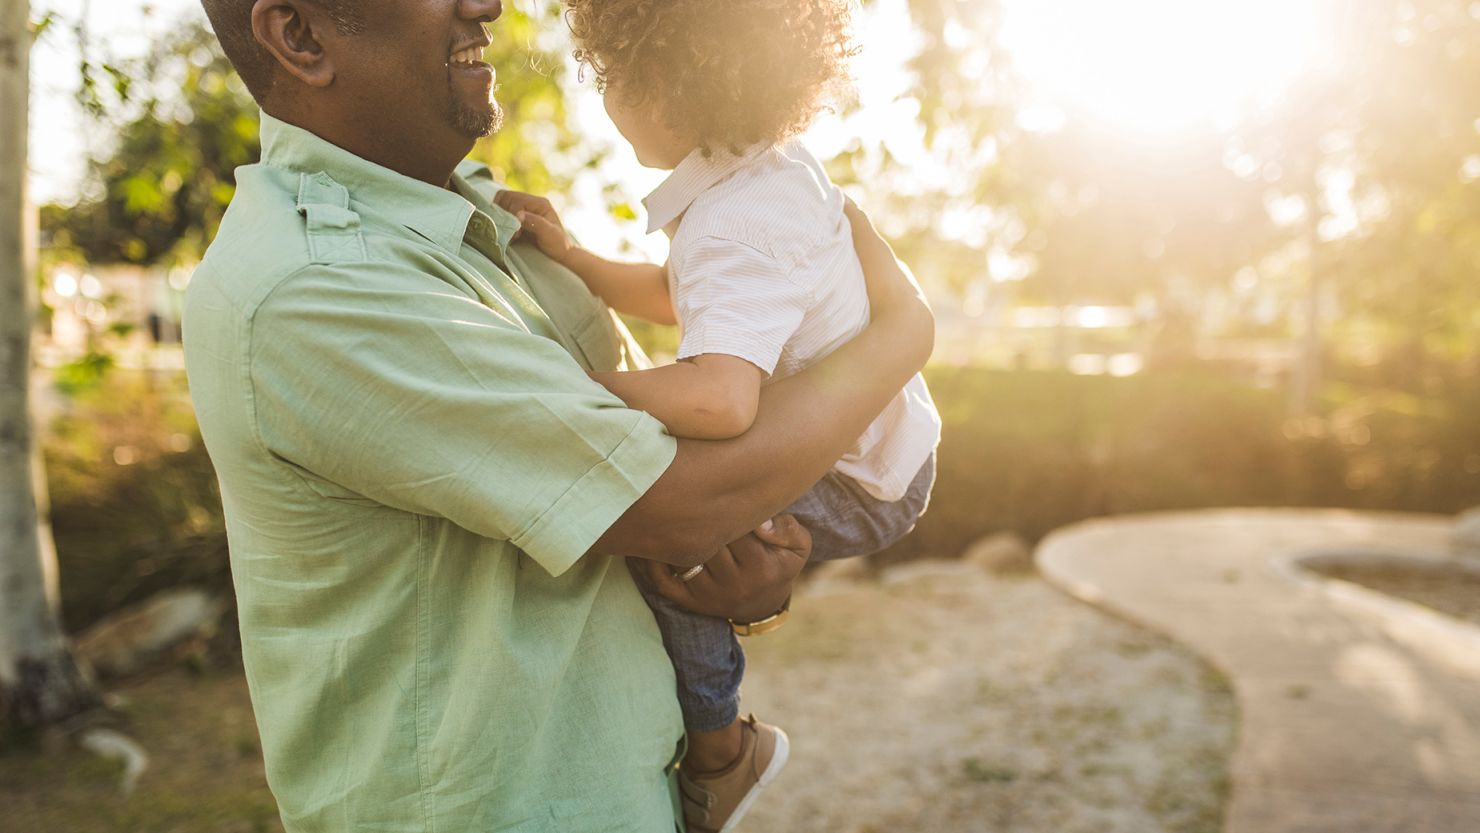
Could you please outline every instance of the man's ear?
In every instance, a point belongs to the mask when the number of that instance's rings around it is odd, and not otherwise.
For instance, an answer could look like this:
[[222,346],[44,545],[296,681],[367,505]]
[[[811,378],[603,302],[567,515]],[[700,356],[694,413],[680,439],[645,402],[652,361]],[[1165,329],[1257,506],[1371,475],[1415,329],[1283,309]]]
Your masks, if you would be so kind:
[[317,4],[300,0],[255,0],[251,17],[253,33],[256,39],[276,60],[283,70],[311,87],[327,87],[334,79],[335,74],[332,62],[323,48],[319,35],[334,25]]

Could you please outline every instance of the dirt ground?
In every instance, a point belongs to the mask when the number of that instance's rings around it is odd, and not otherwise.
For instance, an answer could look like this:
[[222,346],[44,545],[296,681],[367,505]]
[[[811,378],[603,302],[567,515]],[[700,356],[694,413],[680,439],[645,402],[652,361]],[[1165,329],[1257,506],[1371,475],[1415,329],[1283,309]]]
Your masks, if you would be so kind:
[[1235,723],[1233,699],[1224,680],[1183,648],[1072,601],[1034,577],[994,578],[961,563],[923,562],[886,573],[884,581],[832,587],[825,596],[799,596],[793,621],[780,632],[748,642],[750,665],[744,707],[787,729],[793,743],[790,765],[741,827],[744,833],[827,830],[833,833],[1215,833],[1220,830]]
[[[826,830],[830,833],[936,833],[1006,831],[1017,833],[1214,833],[1219,830],[1234,729],[1233,700],[1223,680],[1179,647],[1065,598],[1036,578],[994,578],[966,565],[924,562],[887,572],[884,582],[839,584],[798,595],[793,622],[775,634],[753,640],[745,706],[791,732],[793,761],[742,826],[744,833]],[[265,780],[244,681],[237,672],[173,669],[125,687],[118,727],[143,743],[152,761],[131,799],[117,794],[119,767],[62,743],[49,750],[0,756],[0,830],[82,833],[270,833],[281,830]]]

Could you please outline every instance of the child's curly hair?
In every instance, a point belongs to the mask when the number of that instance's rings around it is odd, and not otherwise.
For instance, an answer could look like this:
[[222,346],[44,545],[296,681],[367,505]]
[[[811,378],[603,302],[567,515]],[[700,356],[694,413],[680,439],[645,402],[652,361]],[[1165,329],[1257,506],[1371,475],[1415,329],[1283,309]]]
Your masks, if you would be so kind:
[[757,142],[777,143],[806,129],[828,96],[845,83],[847,60],[857,51],[850,42],[850,0],[565,0],[566,18],[577,43],[575,58],[593,70],[600,91],[614,82],[625,106],[655,105],[661,122],[708,153],[720,147],[735,152]]

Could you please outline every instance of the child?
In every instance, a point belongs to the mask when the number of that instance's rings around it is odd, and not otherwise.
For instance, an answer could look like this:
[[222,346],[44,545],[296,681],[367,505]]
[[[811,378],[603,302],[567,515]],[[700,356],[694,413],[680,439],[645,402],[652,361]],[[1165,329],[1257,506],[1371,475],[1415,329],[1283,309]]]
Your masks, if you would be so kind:
[[[672,239],[667,266],[608,261],[572,243],[546,199],[509,191],[499,192],[497,204],[515,214],[543,252],[580,276],[594,293],[619,312],[682,328],[677,364],[648,370],[593,374],[632,408],[648,411],[677,436],[704,439],[733,438],[751,427],[763,384],[796,373],[859,333],[868,323],[867,295],[842,196],[816,160],[790,138],[806,127],[829,90],[841,81],[848,56],[848,0],[770,0],[742,3],[707,0],[567,0],[567,17],[578,42],[577,58],[593,69],[610,116],[643,165],[673,172],[645,201],[650,232],[662,228]],[[690,746],[680,770],[689,833],[729,832],[787,760],[787,738],[780,729],[738,715],[738,691],[745,661],[730,623],[684,611],[659,595],[640,570],[635,572],[673,658]],[[915,377],[831,471],[788,510],[813,534],[813,560],[863,555],[883,549],[906,535],[925,508],[933,482],[939,418],[922,379]]]

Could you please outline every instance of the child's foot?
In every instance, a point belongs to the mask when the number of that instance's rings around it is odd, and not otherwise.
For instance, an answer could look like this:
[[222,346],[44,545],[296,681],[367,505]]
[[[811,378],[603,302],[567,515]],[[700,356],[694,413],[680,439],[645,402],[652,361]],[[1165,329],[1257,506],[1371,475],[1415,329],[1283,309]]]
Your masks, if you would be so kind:
[[687,765],[679,768],[680,783],[687,833],[730,833],[750,808],[761,791],[774,780],[787,761],[789,752],[788,738],[780,728],[759,722],[751,715],[740,721],[741,737],[740,755],[724,768],[713,772],[692,771]]

